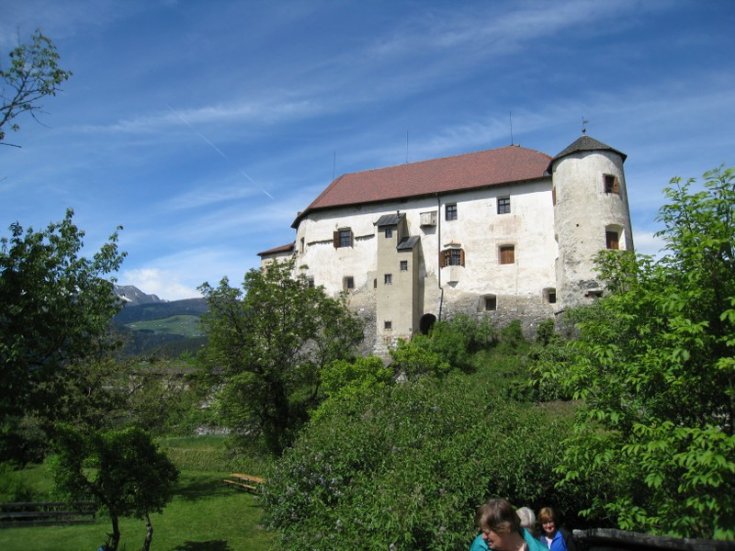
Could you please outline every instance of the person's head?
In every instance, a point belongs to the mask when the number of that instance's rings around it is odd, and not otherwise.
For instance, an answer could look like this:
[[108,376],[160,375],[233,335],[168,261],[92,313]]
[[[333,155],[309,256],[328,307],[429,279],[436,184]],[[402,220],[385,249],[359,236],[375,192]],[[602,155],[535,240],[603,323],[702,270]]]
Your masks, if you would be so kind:
[[534,512],[530,508],[526,507],[522,507],[517,510],[517,514],[520,520],[521,526],[533,533],[535,529],[536,518]]
[[551,507],[543,507],[539,512],[538,518],[542,528],[544,535],[548,537],[552,537],[555,533],[557,528],[557,520],[555,512]]
[[491,549],[498,551],[510,551],[514,548],[512,544],[520,537],[520,520],[513,506],[506,499],[492,499],[483,505],[478,513],[478,524],[483,534],[483,538],[488,544]]

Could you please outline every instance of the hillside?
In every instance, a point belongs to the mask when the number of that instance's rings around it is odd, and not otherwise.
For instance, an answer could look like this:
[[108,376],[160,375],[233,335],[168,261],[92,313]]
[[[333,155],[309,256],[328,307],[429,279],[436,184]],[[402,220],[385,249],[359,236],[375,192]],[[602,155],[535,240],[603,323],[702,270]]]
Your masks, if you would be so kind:
[[164,301],[153,295],[148,295],[133,286],[116,286],[115,292],[124,302],[124,307],[113,319],[115,330],[123,342],[122,356],[140,356],[179,357],[183,352],[196,353],[206,342],[206,338],[203,334],[199,322],[201,315],[207,311],[206,299],[196,298],[173,301]]

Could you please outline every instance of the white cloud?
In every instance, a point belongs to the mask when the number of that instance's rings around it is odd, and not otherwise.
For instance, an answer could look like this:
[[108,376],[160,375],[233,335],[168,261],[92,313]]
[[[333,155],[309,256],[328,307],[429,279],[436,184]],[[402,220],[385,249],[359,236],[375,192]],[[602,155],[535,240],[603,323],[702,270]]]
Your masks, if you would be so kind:
[[653,256],[655,259],[661,256],[665,248],[665,243],[661,237],[655,236],[655,232],[640,231],[642,232],[634,231],[633,238],[636,253]]
[[148,294],[154,294],[165,300],[177,300],[202,296],[195,288],[181,282],[179,274],[175,272],[162,270],[155,268],[141,268],[124,271],[118,279],[120,284],[125,285],[132,285],[144,292]]

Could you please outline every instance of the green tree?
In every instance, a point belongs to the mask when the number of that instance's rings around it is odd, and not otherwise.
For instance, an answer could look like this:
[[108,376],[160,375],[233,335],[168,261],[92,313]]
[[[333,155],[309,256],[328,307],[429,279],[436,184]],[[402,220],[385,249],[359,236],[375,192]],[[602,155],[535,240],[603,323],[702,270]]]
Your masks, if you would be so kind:
[[154,530],[150,518],[150,513],[161,512],[171,498],[179,472],[166,455],[158,450],[148,434],[141,429],[131,428],[101,432],[84,432],[68,426],[59,426],[56,435],[57,456],[55,466],[56,486],[74,500],[91,499],[109,512],[112,528],[109,543],[110,551],[116,551],[120,540],[119,517],[130,517],[144,519],[146,523],[146,535],[143,550],[149,551]]
[[427,376],[393,385],[375,386],[355,399],[339,400],[304,429],[293,446],[275,463],[262,497],[269,525],[281,534],[280,548],[319,550],[348,549],[402,549],[447,550],[466,549],[474,535],[473,516],[475,508],[492,496],[507,496],[513,503],[537,507],[551,503],[566,511],[572,492],[558,492],[553,488],[557,478],[552,469],[561,457],[561,447],[549,442],[550,435],[560,438],[567,434],[572,420],[556,419],[544,409],[503,399],[499,387],[483,383],[481,378],[456,372],[441,379]]
[[348,311],[343,301],[328,297],[322,288],[311,288],[304,275],[294,276],[293,261],[272,264],[261,270],[253,269],[245,275],[242,290],[230,287],[226,277],[216,289],[206,284],[200,288],[209,302],[209,312],[203,317],[203,325],[209,337],[206,356],[216,382],[221,385],[220,402],[223,415],[231,428],[243,435],[264,434],[268,449],[278,455],[292,442],[296,430],[308,419],[308,411],[319,403],[321,370],[332,361],[351,357],[355,346],[362,338],[362,327],[358,319]]
[[73,222],[73,211],[68,210],[63,221],[50,224],[45,231],[36,232],[29,228],[26,232],[18,222],[10,226],[11,237],[0,239],[0,338],[0,388],[0,413],[3,440],[6,444],[19,417],[26,415],[34,415],[47,422],[80,418],[87,414],[91,388],[101,388],[99,383],[104,373],[110,366],[101,361],[114,346],[114,342],[107,338],[110,320],[121,306],[114,295],[111,282],[103,278],[118,269],[126,253],[118,252],[116,231],[91,259],[80,257],[84,234]]
[[6,69],[0,68],[0,143],[4,142],[6,125],[15,132],[20,128],[14,119],[27,112],[35,119],[37,114],[41,109],[40,100],[47,96],[54,96],[60,89],[61,84],[73,74],[59,67],[58,62],[60,58],[54,43],[37,29],[32,35],[30,44],[21,44],[10,52],[10,66]]
[[558,471],[564,475],[563,487],[572,488],[583,479],[605,481],[590,498],[590,506],[584,513],[591,518],[612,518],[621,528],[693,537],[735,538],[735,325],[735,171],[720,169],[705,173],[703,186],[696,190],[694,181],[672,180],[665,192],[670,202],[660,210],[661,232],[668,248],[659,260],[612,252],[601,255],[597,266],[611,293],[592,307],[575,312],[579,338],[569,344],[570,351],[560,369],[548,368],[546,382],[552,380],[583,401],[574,436],[564,442],[565,454]]

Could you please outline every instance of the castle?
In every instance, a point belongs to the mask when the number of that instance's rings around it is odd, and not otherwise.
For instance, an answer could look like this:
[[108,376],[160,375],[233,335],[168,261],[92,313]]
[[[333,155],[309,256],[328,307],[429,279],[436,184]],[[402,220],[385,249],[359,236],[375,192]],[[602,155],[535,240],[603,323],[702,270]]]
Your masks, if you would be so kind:
[[349,306],[370,321],[367,334],[376,349],[389,347],[396,339],[427,331],[435,321],[459,312],[482,313],[502,323],[519,318],[530,329],[541,320],[552,318],[565,308],[586,303],[604,292],[596,277],[592,259],[600,249],[634,249],[623,164],[627,155],[584,134],[554,157],[516,145],[490,150],[343,175],[334,180],[292,223],[297,235],[293,243],[260,252],[261,264],[292,257],[314,285],[322,285],[331,296],[346,291]]

